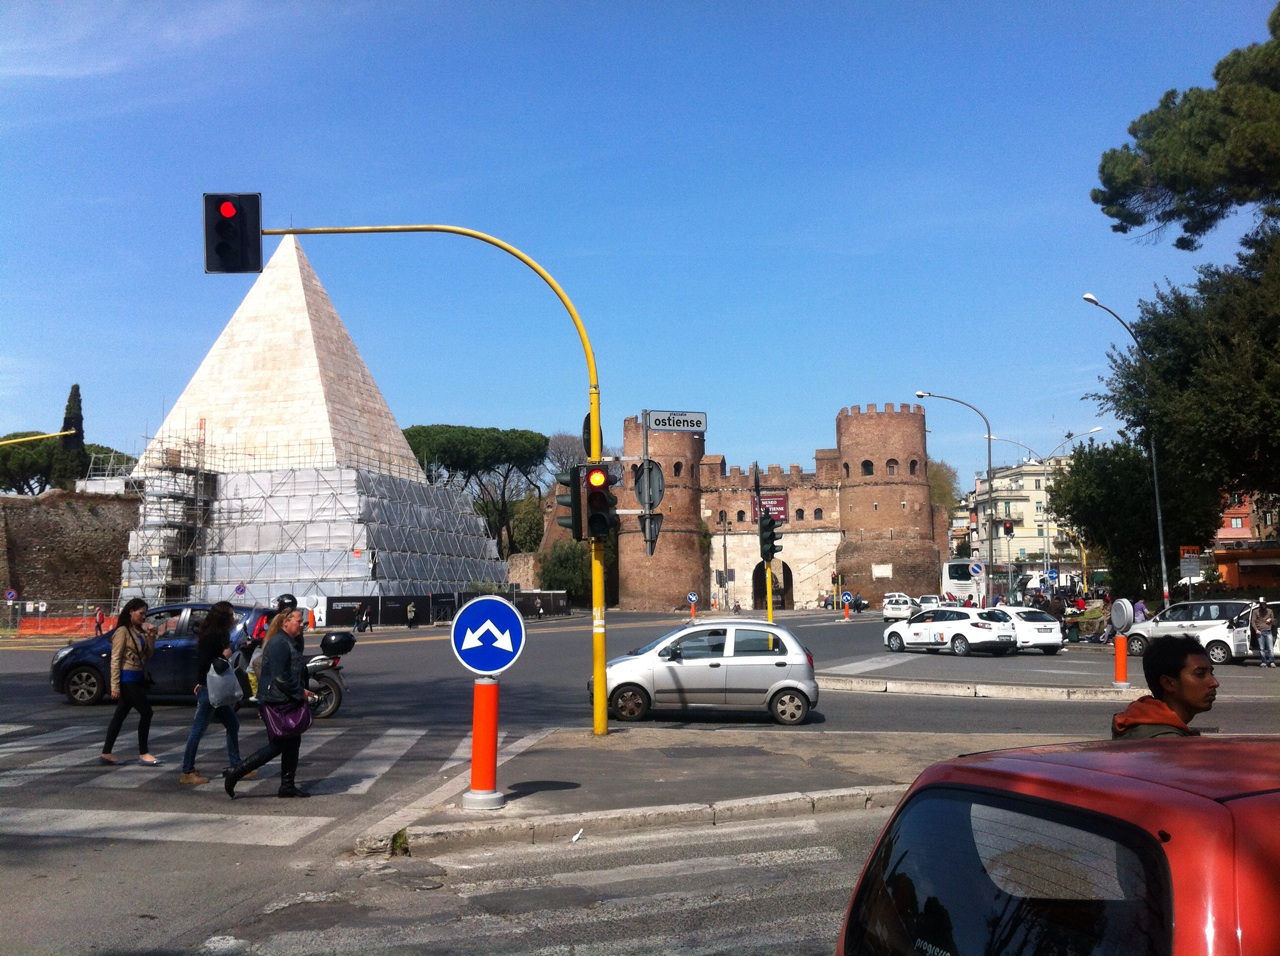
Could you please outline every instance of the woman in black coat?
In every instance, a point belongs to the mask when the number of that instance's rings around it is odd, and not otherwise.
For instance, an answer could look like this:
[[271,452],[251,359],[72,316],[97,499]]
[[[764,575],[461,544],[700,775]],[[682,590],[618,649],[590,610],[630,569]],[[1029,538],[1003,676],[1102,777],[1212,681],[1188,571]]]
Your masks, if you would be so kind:
[[[262,707],[278,707],[307,701],[315,696],[306,686],[302,612],[295,608],[278,613],[267,630],[257,697]],[[224,790],[233,799],[236,784],[247,775],[277,756],[281,756],[281,781],[278,796],[282,798],[308,797],[307,793],[296,786],[295,777],[298,764],[301,736],[273,737],[269,734],[268,743],[244,762],[224,771]]]

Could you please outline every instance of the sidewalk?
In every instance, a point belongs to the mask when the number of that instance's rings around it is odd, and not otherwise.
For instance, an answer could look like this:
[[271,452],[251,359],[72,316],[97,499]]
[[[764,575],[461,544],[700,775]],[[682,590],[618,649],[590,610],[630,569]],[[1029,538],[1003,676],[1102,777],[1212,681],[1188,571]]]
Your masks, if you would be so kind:
[[[462,809],[461,797],[471,786],[467,769],[371,827],[357,840],[356,851],[364,854],[409,851],[501,842],[543,843],[596,834],[679,824],[719,824],[737,820],[893,807],[919,773],[934,762],[967,753],[1068,741],[1076,737],[1032,734],[796,733],[786,728],[764,727],[685,732],[642,724],[613,725],[607,736],[597,737],[587,728],[558,728],[535,735],[499,752],[498,786],[507,802],[500,810]],[[1039,687],[819,676],[822,689],[1035,699],[1132,700],[1143,692],[1139,689]]]

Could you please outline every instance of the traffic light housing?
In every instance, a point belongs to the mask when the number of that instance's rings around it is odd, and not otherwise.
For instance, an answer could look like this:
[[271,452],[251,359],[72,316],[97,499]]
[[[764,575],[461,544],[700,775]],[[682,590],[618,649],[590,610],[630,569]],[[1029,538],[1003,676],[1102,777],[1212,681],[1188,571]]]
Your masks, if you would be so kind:
[[261,273],[262,263],[261,193],[248,194],[204,194],[205,272],[211,274],[246,273]]
[[571,530],[573,541],[583,541],[582,522],[582,492],[581,477],[582,467],[576,465],[555,475],[556,484],[565,486],[566,492],[556,494],[556,504],[569,508],[569,514],[557,516],[556,520],[558,525]]
[[1003,526],[1003,532],[1005,536],[1012,536],[1014,533],[1014,525],[1012,521],[1004,521]]
[[611,474],[604,465],[587,465],[586,470],[586,502],[585,509],[587,537],[597,540],[606,539],[610,531],[619,526],[619,519],[616,512],[617,498],[612,492],[611,488],[620,481],[620,477]]
[[768,511],[762,511],[759,520],[760,557],[765,561],[771,561],[782,548],[778,541],[780,535],[777,529],[778,523]]

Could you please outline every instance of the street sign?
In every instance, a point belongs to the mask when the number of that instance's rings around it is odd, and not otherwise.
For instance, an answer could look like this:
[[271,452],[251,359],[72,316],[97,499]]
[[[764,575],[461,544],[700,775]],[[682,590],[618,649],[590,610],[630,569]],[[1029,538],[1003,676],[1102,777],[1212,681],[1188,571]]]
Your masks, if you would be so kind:
[[849,591],[844,591],[841,596],[842,603],[847,604],[851,604],[853,599],[852,595]]
[[647,426],[650,430],[696,432],[705,432],[707,428],[707,414],[703,412],[675,411],[661,411],[649,410],[647,414]]
[[16,600],[18,596],[16,591],[12,589],[5,590],[5,596],[6,600],[11,601]]
[[1051,568],[1047,573],[1047,577],[1050,582],[1056,582],[1059,577],[1059,573],[1057,569]]
[[1198,553],[1194,556],[1190,557],[1183,557],[1180,561],[1180,576],[1189,580],[1193,580],[1201,575],[1201,559]]
[[979,562],[974,562],[969,567],[970,574],[975,577],[981,577],[985,571],[984,565]]
[[698,602],[699,596],[696,591],[689,591],[686,597],[687,602],[691,604],[695,604]]
[[635,482],[635,494],[642,508],[649,511],[659,506],[664,496],[665,484],[663,473],[660,464],[650,459],[645,459],[638,467]]
[[246,592],[246,588],[244,584],[240,582],[236,587],[233,592],[238,596],[244,596]]
[[521,654],[525,641],[525,631],[523,619],[515,606],[505,599],[491,595],[483,595],[470,601],[455,614],[451,629],[451,642],[455,655],[464,667],[481,676],[494,676],[511,666]]

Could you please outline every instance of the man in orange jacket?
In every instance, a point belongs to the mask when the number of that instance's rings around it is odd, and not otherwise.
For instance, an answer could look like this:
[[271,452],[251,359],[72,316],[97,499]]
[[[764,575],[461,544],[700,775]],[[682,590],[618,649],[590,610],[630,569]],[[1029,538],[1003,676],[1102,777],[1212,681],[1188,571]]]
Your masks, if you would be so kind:
[[1219,683],[1213,674],[1214,668],[1199,640],[1190,636],[1167,636],[1152,640],[1142,659],[1144,676],[1152,693],[1135,701],[1121,713],[1114,715],[1112,725],[1112,739],[1141,739],[1165,736],[1198,736],[1199,732],[1188,727],[1194,716],[1212,709]]

